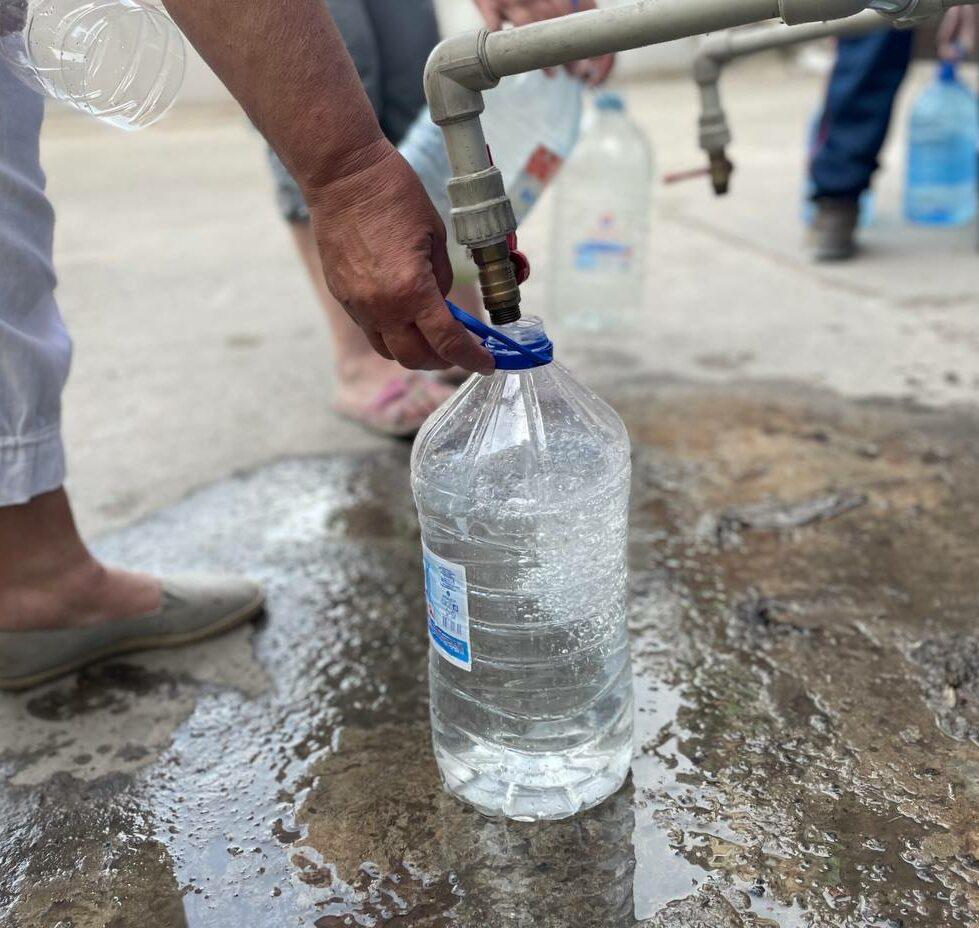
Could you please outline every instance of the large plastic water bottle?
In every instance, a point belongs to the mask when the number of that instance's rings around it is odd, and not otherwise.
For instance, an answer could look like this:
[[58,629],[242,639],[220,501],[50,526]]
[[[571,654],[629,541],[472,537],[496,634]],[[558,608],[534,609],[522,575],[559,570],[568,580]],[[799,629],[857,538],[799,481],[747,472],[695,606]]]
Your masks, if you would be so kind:
[[[552,76],[536,71],[502,79],[498,86],[484,93],[485,110],[482,116],[483,128],[494,162],[500,170],[519,225],[524,220],[574,148],[581,122],[582,100],[582,83],[561,70]],[[427,108],[419,116],[398,148],[418,175],[447,226],[451,230],[450,209],[447,187],[451,172],[440,129],[432,121]]]
[[935,80],[920,94],[913,107],[909,121],[907,167],[904,208],[906,218],[912,222],[936,225],[953,225],[968,222],[976,212],[977,150],[979,143],[976,96],[957,79],[955,63],[942,61]]
[[636,323],[642,315],[653,175],[653,158],[650,143],[641,129],[628,116],[621,96],[603,92],[595,100],[596,113],[557,182],[548,278],[548,303],[551,313],[568,327],[589,330],[604,330]]
[[0,56],[26,84],[83,112],[126,130],[144,128],[161,118],[174,102],[184,79],[185,49],[181,33],[160,5],[140,0],[0,0]]
[[[475,376],[423,426],[412,453],[412,483],[422,530],[430,651],[431,713],[435,754],[446,789],[486,814],[524,820],[564,818],[598,803],[618,789],[629,771],[632,752],[633,696],[626,622],[626,542],[631,450],[625,427],[615,412],[555,362],[536,367],[492,338],[486,343],[498,360],[493,376]],[[498,330],[538,353],[549,345],[539,319],[525,318]]]

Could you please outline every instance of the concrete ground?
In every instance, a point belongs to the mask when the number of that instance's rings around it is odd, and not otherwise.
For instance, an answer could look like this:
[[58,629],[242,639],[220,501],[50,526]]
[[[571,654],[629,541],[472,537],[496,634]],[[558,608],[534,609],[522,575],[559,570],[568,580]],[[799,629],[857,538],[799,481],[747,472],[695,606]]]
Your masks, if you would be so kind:
[[[371,439],[329,413],[329,349],[321,320],[272,205],[258,140],[230,110],[187,111],[146,135],[120,136],[59,116],[45,128],[44,155],[59,216],[60,297],[78,349],[65,404],[71,487],[82,525],[109,559],[159,570],[196,566],[246,571],[265,581],[271,597],[267,622],[201,647],[117,662],[24,696],[0,698],[0,924],[5,928],[206,928],[357,925],[749,928],[753,926],[952,926],[979,922],[979,716],[974,577],[979,437],[979,266],[973,229],[918,230],[899,222],[900,133],[892,140],[862,261],[816,268],[803,258],[798,220],[802,138],[821,82],[775,59],[732,68],[725,78],[738,170],[730,198],[715,201],[703,181],[659,189],[650,254],[649,314],[641,340],[596,357],[565,333],[558,352],[623,413],[636,449],[631,546],[633,643],[639,702],[638,749],[630,784],[612,800],[573,822],[524,827],[483,820],[441,794],[429,752],[417,532],[406,484],[407,448]],[[698,164],[693,86],[677,79],[625,89],[667,172]],[[545,305],[546,203],[521,238],[537,269],[525,305]]]

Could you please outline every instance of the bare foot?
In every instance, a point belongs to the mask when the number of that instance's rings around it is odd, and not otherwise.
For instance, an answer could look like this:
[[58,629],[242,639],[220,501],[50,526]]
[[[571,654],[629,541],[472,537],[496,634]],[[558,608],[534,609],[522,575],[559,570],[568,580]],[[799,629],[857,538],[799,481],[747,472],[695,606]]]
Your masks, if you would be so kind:
[[453,388],[422,373],[406,371],[395,362],[383,358],[370,351],[346,357],[337,364],[335,406],[338,412],[375,431],[388,435],[408,437],[416,432],[428,416],[454,392]]
[[0,507],[0,631],[26,631],[86,627],[105,622],[137,617],[158,609],[162,600],[160,582],[148,575],[106,568],[93,557],[79,537],[64,490],[60,489],[35,498],[21,506]]

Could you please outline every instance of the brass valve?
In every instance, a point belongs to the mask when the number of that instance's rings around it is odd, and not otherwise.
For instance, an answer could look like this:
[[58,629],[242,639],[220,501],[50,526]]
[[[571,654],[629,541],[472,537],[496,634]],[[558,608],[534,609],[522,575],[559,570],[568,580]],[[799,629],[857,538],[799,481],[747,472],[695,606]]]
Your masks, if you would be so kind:
[[730,180],[734,167],[732,163],[727,157],[725,151],[721,150],[709,152],[709,171],[714,192],[718,196],[727,194],[729,190]]
[[499,326],[514,322],[521,317],[520,307],[519,270],[513,260],[508,242],[504,241],[493,245],[472,247],[471,252],[478,269],[480,284],[484,305],[488,312],[493,325]]

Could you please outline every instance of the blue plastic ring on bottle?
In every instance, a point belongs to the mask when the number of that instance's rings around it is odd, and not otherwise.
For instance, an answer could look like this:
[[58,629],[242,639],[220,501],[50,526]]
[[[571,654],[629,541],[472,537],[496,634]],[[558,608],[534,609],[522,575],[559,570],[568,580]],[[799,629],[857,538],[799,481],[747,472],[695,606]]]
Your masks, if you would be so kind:
[[483,345],[493,354],[497,370],[525,370],[550,364],[553,360],[553,343],[545,337],[528,345],[522,344],[467,313],[448,299],[446,303],[453,317],[474,334],[483,339]]

